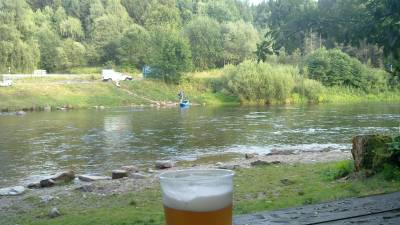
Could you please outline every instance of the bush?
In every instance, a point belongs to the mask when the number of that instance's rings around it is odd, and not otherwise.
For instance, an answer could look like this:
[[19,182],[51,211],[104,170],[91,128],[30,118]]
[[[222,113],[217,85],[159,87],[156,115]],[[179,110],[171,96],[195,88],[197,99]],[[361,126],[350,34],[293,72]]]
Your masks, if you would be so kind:
[[306,97],[307,98],[309,102],[319,102],[325,88],[319,81],[308,79],[301,77],[296,81],[296,83],[295,92]]
[[237,96],[244,102],[271,103],[276,101],[279,102],[285,102],[290,96],[294,88],[294,76],[298,76],[298,70],[291,66],[275,65],[273,66],[266,63],[257,63],[253,61],[246,61],[237,66],[228,66],[224,71],[225,83],[225,88],[232,94]]
[[390,164],[385,164],[381,173],[383,175],[384,179],[389,180],[400,180],[400,167]]
[[307,56],[306,61],[306,65],[308,72],[310,78],[320,81],[327,86],[346,86],[360,88],[367,92],[372,91],[382,91],[387,89],[388,78],[388,74],[382,70],[369,68],[356,59],[349,56],[338,49],[328,50],[324,49],[320,49]]
[[328,180],[332,181],[335,180],[342,178],[348,175],[354,171],[354,165],[353,161],[343,161],[337,163],[331,167],[327,169],[325,169],[322,173],[325,179]]

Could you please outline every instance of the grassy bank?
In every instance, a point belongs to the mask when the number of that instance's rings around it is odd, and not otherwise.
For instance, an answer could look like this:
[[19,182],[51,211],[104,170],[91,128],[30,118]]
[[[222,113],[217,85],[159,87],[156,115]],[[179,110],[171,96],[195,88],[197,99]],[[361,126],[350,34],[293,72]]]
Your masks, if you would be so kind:
[[[348,161],[336,163],[263,166],[247,169],[239,169],[236,173],[234,187],[234,211],[235,215],[267,210],[272,210],[339,199],[356,196],[362,196],[380,193],[398,191],[400,190],[400,181],[387,181],[378,175],[367,179],[363,178],[337,179],[337,175],[342,173],[343,165],[348,165]],[[78,191],[74,191],[70,194],[64,194],[59,198],[53,200],[46,204],[41,201],[39,197],[26,197],[23,201],[24,207],[12,202],[8,209],[4,210],[0,219],[0,224],[18,224],[22,225],[49,224],[61,225],[65,224],[76,225],[103,224],[124,225],[133,224],[138,225],[163,224],[163,211],[159,187],[155,186],[135,193],[115,194],[104,195],[93,193],[85,193]],[[62,216],[54,219],[47,218],[48,212],[54,207],[60,208]]]
[[80,75],[66,78],[41,78],[17,80],[12,87],[0,88],[0,109],[13,111],[23,109],[39,109],[45,106],[50,106],[54,108],[70,105],[75,108],[87,108],[100,105],[108,107],[157,104],[161,102],[177,102],[177,92],[182,89],[193,103],[218,105],[221,104],[238,104],[237,99],[218,93],[213,93],[207,88],[200,83],[189,83],[185,82],[181,85],[170,85],[157,81],[142,80],[128,81],[121,82],[121,88],[116,87],[112,82],[100,82],[98,77],[92,75],[84,76]]
[[[122,82],[122,87],[118,88],[112,82],[100,82],[100,74],[76,75],[64,76],[53,78],[28,78],[15,81],[13,87],[0,88],[0,110],[6,110],[13,111],[23,109],[39,110],[46,106],[54,108],[70,105],[75,108],[88,108],[101,105],[108,107],[139,105],[157,105],[166,102],[177,102],[177,94],[179,90],[183,90],[192,103],[203,105],[264,104],[306,104],[310,102],[317,103],[350,103],[373,102],[400,102],[400,93],[387,91],[368,94],[358,89],[341,87],[324,87],[317,82],[308,79],[304,80],[298,77],[294,78],[291,84],[293,90],[286,89],[283,81],[273,81],[285,90],[277,97],[266,98],[262,97],[257,100],[250,100],[255,96],[261,95],[248,90],[248,97],[232,94],[225,87],[228,82],[223,76],[223,70],[213,70],[204,72],[192,73],[178,85],[166,84],[162,82],[153,80],[138,80]],[[270,87],[272,93],[279,89]],[[246,93],[243,88],[238,88],[242,93]],[[286,67],[282,66],[281,70],[286,71]],[[261,86],[256,90],[262,90]]]

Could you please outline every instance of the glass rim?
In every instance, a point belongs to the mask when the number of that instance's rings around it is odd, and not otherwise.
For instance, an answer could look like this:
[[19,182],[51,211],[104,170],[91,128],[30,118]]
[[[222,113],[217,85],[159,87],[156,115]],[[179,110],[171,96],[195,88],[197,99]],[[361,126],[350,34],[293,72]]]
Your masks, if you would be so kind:
[[235,172],[231,170],[225,169],[179,169],[181,170],[163,172],[163,173],[159,175],[160,180],[165,180],[184,181],[189,181],[193,180],[193,177],[179,177],[167,176],[169,175],[182,173],[189,172],[214,172],[212,171],[222,172],[222,174],[218,174],[214,176],[204,177],[197,177],[196,180],[199,181],[213,180],[232,177],[235,175]]

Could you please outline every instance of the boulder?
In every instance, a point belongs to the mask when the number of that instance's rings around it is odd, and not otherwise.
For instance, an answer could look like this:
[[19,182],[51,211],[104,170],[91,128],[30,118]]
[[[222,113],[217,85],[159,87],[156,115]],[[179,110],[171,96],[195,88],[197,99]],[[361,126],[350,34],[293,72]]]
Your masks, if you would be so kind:
[[218,162],[214,165],[218,167],[223,166],[223,163],[222,162]]
[[47,187],[51,187],[57,184],[56,183],[56,182],[50,178],[51,179],[45,179],[40,181],[40,187],[43,188]]
[[61,214],[57,208],[52,208],[52,209],[49,213],[49,217],[51,218],[55,218],[59,216],[61,216]]
[[90,182],[102,180],[108,180],[112,178],[104,176],[87,175],[80,175],[78,176],[79,180],[87,182]]
[[263,166],[268,165],[279,164],[282,162],[278,161],[274,161],[270,162],[262,160],[256,160],[258,161],[254,161],[250,163],[252,167],[253,166]]
[[130,165],[128,166],[123,166],[122,165],[121,170],[124,170],[132,173],[139,172],[139,170],[136,166]]
[[384,164],[388,161],[390,157],[390,153],[388,150],[388,143],[392,142],[392,138],[387,136],[379,135],[361,135],[353,138],[352,142],[353,144],[352,150],[351,150],[354,161],[355,171],[358,172],[363,170],[367,170],[376,171],[382,168]]
[[128,171],[124,170],[113,170],[112,173],[112,179],[119,179],[121,178],[128,177]]
[[75,175],[74,171],[70,170],[71,171],[66,171],[56,175],[54,177],[50,178],[58,184],[63,183],[67,183],[73,181],[75,179]]
[[9,187],[0,189],[0,196],[11,196],[20,195],[24,193],[25,192],[25,188],[22,186],[17,186],[13,187]]
[[158,169],[166,169],[174,167],[174,163],[171,161],[156,161],[155,166]]

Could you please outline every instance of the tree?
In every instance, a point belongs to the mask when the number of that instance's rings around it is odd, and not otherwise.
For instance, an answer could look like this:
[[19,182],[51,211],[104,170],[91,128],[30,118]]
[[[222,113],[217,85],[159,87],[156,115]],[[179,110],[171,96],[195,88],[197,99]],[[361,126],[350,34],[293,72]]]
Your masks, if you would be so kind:
[[145,64],[146,60],[149,50],[149,44],[150,36],[147,30],[142,27],[142,26],[134,24],[126,31],[121,39],[119,44],[118,53],[117,57],[120,63],[124,65],[132,65],[137,68],[141,68]]
[[273,49],[274,41],[270,32],[268,31],[267,31],[264,36],[264,39],[259,43],[257,43],[257,48],[255,53],[257,58],[257,62],[260,63],[262,60],[262,62],[266,62],[268,54],[269,55],[273,55],[274,53]]
[[181,80],[182,72],[190,71],[192,67],[192,62],[190,49],[188,41],[177,31],[169,28],[163,28],[158,30],[151,33],[151,41],[152,49],[150,57],[148,63],[152,69],[151,77],[153,78],[160,79],[166,82],[173,83],[177,83]]
[[223,25],[222,24],[223,46],[223,54],[224,64],[230,63],[231,64],[237,64],[245,60],[253,57],[255,52],[257,48],[257,44],[259,40],[258,33],[251,24],[248,24],[242,21],[238,21],[234,22],[229,22]]
[[222,58],[222,53],[223,49],[222,42],[221,30],[220,26],[217,21],[208,17],[197,17],[194,19],[185,26],[185,33],[189,40],[193,59],[193,63],[197,69],[203,70],[207,69],[214,68],[219,65]]
[[61,21],[59,29],[62,36],[66,38],[70,38],[76,40],[82,39],[84,35],[81,24],[79,19],[68,16],[66,20]]

